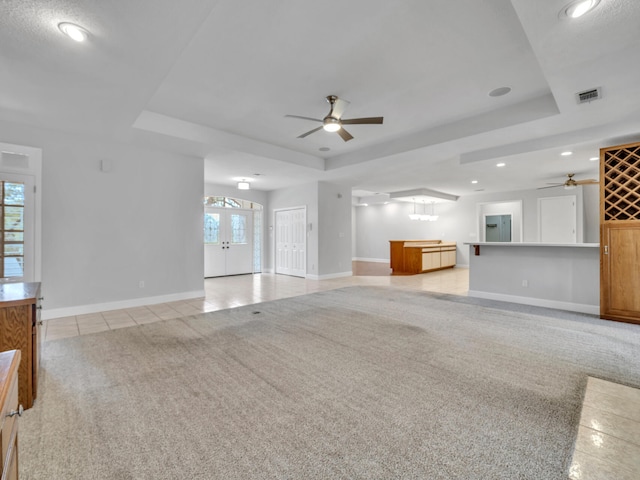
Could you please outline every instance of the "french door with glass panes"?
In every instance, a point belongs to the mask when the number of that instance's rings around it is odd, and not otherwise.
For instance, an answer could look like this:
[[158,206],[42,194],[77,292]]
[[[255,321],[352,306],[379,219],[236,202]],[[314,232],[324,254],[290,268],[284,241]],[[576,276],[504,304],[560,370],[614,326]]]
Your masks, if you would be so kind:
[[253,210],[248,210],[221,208],[213,208],[209,207],[205,209],[204,222],[204,254],[205,264],[204,269],[205,277],[212,277],[253,273]]
[[11,282],[34,281],[34,177],[24,175],[0,173],[0,282]]

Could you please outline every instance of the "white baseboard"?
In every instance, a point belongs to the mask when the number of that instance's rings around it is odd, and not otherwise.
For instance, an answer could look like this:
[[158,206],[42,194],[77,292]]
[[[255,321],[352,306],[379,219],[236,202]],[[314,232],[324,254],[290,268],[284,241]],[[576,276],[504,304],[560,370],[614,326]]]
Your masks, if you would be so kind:
[[343,272],[331,274],[321,275],[313,275],[307,274],[306,279],[315,280],[324,280],[337,278],[348,277],[353,276],[352,270],[347,272]]
[[169,302],[204,297],[206,291],[201,290],[197,291],[185,292],[160,296],[139,298],[127,300],[79,306],[50,309],[43,309],[42,316],[43,320],[94,313],[112,310],[116,310]]
[[551,308],[589,314],[599,315],[601,306],[597,305],[579,304],[575,303],[529,297],[526,297],[469,290],[467,296],[521,304],[535,306]]
[[384,263],[389,264],[390,260],[388,259],[372,258],[354,257],[353,256],[352,261],[359,261],[377,263]]

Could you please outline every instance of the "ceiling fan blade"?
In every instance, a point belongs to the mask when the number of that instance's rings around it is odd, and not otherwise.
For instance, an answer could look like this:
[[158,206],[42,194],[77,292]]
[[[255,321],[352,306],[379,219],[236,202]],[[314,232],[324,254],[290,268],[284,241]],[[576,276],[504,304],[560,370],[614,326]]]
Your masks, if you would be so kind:
[[316,128],[302,134],[297,137],[298,138],[304,138],[309,135],[323,128],[323,126],[321,126]]
[[544,187],[540,187],[536,189],[542,189],[553,188],[558,187],[563,185],[565,184],[559,183],[557,184],[555,184]]
[[332,110],[330,116],[335,118],[340,119],[344,112],[351,103],[336,96],[335,99]]
[[382,124],[383,122],[383,117],[364,117],[366,118],[344,119],[340,121],[342,122],[340,123],[349,125],[350,124]]
[[576,183],[578,185],[594,184],[598,184],[599,182],[598,180],[592,179],[586,179],[584,180],[577,180]]
[[324,120],[308,117],[304,116],[292,115],[285,115],[285,117],[295,118],[309,120],[318,122],[322,122]]
[[354,138],[352,135],[343,128],[342,128],[337,131],[337,132],[344,141],[346,142]]

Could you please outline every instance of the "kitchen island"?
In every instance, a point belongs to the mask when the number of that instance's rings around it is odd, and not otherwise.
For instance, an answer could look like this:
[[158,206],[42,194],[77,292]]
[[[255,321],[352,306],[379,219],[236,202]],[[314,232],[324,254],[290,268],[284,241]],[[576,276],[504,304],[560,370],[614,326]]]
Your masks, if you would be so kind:
[[440,240],[390,240],[390,265],[392,269],[392,274],[416,274],[448,268],[453,268],[456,263],[456,242],[447,242]]

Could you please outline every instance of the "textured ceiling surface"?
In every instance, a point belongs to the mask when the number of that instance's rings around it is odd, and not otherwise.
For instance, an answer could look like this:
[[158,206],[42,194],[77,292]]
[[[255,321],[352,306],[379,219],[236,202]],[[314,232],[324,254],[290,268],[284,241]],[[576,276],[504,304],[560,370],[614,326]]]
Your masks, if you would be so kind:
[[[250,178],[255,188],[267,190],[318,180],[342,182],[362,194],[426,188],[454,195],[533,188],[561,179],[570,171],[591,178],[597,175],[597,149],[623,141],[640,140],[640,64],[634,60],[640,48],[640,2],[632,0],[601,0],[598,9],[575,21],[558,15],[567,2],[552,0],[401,0],[396,2],[364,0],[310,2],[243,0],[138,0],[134,2],[15,0],[0,4],[0,119],[160,148],[206,158],[205,180],[231,186],[238,177]],[[352,125],[347,129],[356,138],[344,143],[337,134],[320,131],[300,140],[297,136],[319,125],[309,120],[285,118],[286,113],[322,119],[330,109],[325,97],[332,93],[351,102],[343,117],[384,116],[384,125]],[[87,42],[78,45],[61,35],[56,25],[63,20],[81,24],[91,33]],[[575,93],[600,86],[603,99],[578,105]],[[490,97],[489,91],[507,85],[512,91],[503,97]],[[558,155],[565,149],[575,153],[569,158]],[[496,170],[498,160],[508,165]]]

